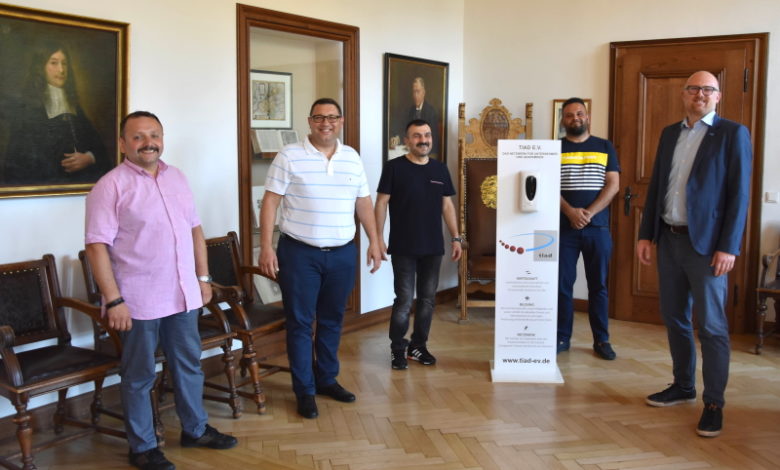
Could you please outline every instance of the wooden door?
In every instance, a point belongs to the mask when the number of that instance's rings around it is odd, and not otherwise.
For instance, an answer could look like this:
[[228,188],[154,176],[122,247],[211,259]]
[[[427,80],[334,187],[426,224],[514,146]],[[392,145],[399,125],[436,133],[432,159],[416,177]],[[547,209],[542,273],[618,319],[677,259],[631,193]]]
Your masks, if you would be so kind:
[[753,302],[746,286],[755,286],[755,274],[751,272],[749,260],[758,258],[750,248],[758,249],[758,207],[758,178],[761,168],[760,148],[755,143],[763,141],[760,115],[764,93],[766,34],[611,43],[611,96],[610,137],[617,150],[621,166],[620,191],[612,207],[614,249],[611,282],[611,316],[618,319],[651,323],[661,323],[658,304],[657,266],[643,266],[635,257],[635,247],[641,215],[652,171],[658,141],[663,127],[683,119],[684,113],[680,93],[688,76],[699,70],[711,71],[719,80],[723,95],[716,111],[720,116],[742,123],[750,129],[754,144],[754,164],[752,201],[742,252],[730,277],[729,305],[728,316],[733,331],[745,331],[748,327],[746,314]]

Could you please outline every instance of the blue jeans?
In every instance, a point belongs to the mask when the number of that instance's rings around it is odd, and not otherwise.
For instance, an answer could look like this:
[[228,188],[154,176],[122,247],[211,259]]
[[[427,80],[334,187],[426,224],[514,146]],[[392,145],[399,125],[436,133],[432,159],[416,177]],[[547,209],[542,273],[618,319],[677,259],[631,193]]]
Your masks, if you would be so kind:
[[557,337],[558,341],[569,342],[572,335],[573,325],[573,288],[577,272],[577,262],[581,251],[583,256],[588,290],[589,320],[594,343],[609,341],[608,324],[608,302],[607,279],[612,248],[612,241],[608,227],[587,226],[581,230],[563,228],[560,233],[558,313],[558,324]]
[[704,389],[702,401],[724,407],[724,394],[729,372],[730,344],[727,319],[725,313],[728,281],[726,274],[715,278],[711,265],[712,255],[700,255],[693,249],[688,234],[675,234],[666,229],[662,229],[657,250],[658,259],[659,288],[661,315],[666,326],[673,365],[674,382],[684,388],[695,387],[696,347],[693,334],[692,305],[695,306],[699,339],[701,343]]
[[[287,351],[291,370],[293,391],[298,396],[316,394],[316,386],[325,386],[335,383],[339,370],[338,351],[346,302],[354,286],[357,251],[353,242],[341,247],[324,250],[306,245],[283,235],[279,241],[277,256],[280,270],[278,276],[286,317]],[[313,325],[316,319],[316,333],[312,345]]]
[[182,430],[193,437],[199,437],[204,433],[208,418],[203,406],[203,391],[204,375],[201,369],[201,342],[197,324],[199,308],[152,320],[132,320],[132,329],[121,333],[123,348],[121,363],[121,395],[129,446],[132,452],[141,452],[157,447],[150,397],[150,392],[155,382],[155,352],[159,344],[164,352],[171,375],[175,398],[176,411],[181,422]]
[[[432,320],[442,255],[416,256],[392,255],[391,259],[394,276],[394,288],[396,297],[393,304],[389,332],[392,350],[400,352],[408,346],[415,347],[424,347],[427,342]],[[417,299],[414,318],[414,326],[410,343],[404,338],[409,327],[409,317],[415,290],[415,279],[416,277]]]

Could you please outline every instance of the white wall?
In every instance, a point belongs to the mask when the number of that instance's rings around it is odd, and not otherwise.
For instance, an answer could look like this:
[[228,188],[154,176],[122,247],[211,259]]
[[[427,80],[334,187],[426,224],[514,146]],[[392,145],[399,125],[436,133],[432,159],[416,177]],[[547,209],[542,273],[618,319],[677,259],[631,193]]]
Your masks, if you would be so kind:
[[[224,0],[136,0],[132,2],[80,0],[12,0],[16,5],[83,16],[130,23],[129,46],[129,110],[145,109],[156,113],[164,123],[166,143],[163,159],[183,170],[190,180],[207,238],[238,229],[237,180],[236,92],[236,2]],[[433,0],[422,3],[409,0],[394,1],[392,5],[354,0],[336,0],[324,3],[304,0],[248,0],[243,3],[360,27],[361,150],[372,189],[377,186],[382,164],[382,109],[383,53],[388,52],[450,62],[450,129],[455,129],[457,103],[462,95],[463,1]],[[38,258],[46,252],[56,256],[66,295],[83,297],[84,289],[76,254],[83,246],[84,196],[0,199],[0,248],[0,263]],[[389,264],[371,276],[363,265],[361,273],[362,312],[367,312],[390,305],[393,299],[391,270]],[[442,280],[442,288],[457,284],[456,269],[450,265]],[[85,325],[80,324],[76,344],[90,341]],[[14,413],[8,401],[0,401],[0,417]],[[456,139],[450,138],[450,155],[456,155]],[[33,406],[50,401],[46,399],[33,402]],[[453,157],[450,168],[457,168]]]
[[[619,41],[770,32],[768,66],[766,123],[773,123],[780,119],[780,109],[776,106],[780,97],[780,3],[775,0],[746,0],[738,5],[728,0],[714,0],[705,4],[660,0],[650,3],[638,0],[574,2],[570,0],[549,0],[542,2],[529,0],[466,0],[464,31],[464,97],[472,112],[479,110],[493,97],[500,97],[512,113],[520,113],[525,102],[534,102],[534,137],[550,139],[552,122],[552,100],[577,96],[593,98],[592,132],[603,137],[608,135],[609,77],[609,43]],[[776,176],[780,171],[780,136],[768,125],[765,134],[763,181],[763,191],[779,191],[780,183]],[[776,250],[780,237],[780,205],[754,201],[762,206],[761,253]],[[581,270],[574,296],[580,298],[588,297]]]

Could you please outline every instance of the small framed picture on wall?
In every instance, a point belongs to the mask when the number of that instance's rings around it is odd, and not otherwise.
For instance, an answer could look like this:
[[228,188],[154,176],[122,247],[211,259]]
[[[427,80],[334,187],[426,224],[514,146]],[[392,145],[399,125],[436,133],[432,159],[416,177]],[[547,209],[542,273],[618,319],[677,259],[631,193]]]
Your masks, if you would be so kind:
[[[552,139],[557,140],[566,136],[566,131],[561,121],[563,116],[563,105],[568,99],[553,99],[553,111],[552,134]],[[591,99],[587,99],[583,98],[589,116],[592,112],[591,107]]]

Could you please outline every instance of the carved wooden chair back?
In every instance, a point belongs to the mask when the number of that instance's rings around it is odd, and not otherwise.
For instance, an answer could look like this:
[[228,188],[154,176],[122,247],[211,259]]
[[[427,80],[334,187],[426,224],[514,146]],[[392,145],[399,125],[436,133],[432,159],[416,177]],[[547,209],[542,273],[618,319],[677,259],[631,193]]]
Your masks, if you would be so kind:
[[[526,104],[525,124],[521,118],[514,118],[496,97],[482,111],[478,118],[473,118],[466,122],[464,102],[459,107],[458,143],[459,163],[458,187],[460,212],[459,229],[462,237],[466,240],[459,269],[459,299],[461,311],[460,321],[468,321],[468,306],[494,306],[494,285],[485,285],[483,281],[495,281],[496,230],[497,162],[498,141],[503,139],[532,138],[533,106],[530,102]],[[481,281],[477,285],[471,281]]]

